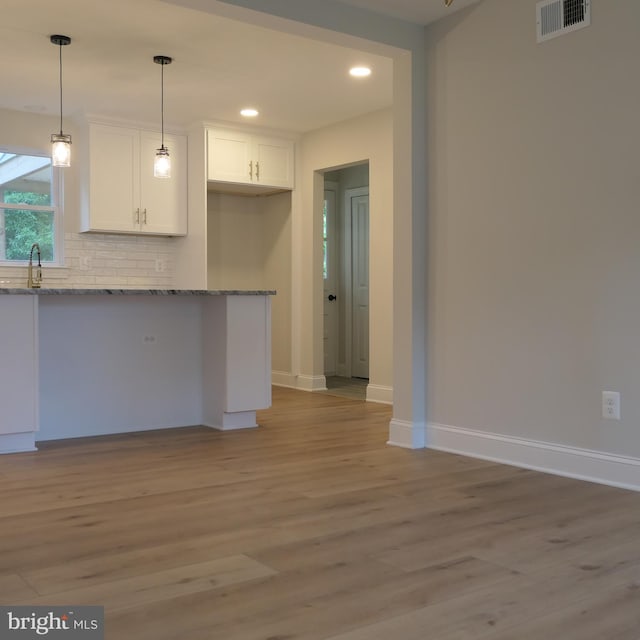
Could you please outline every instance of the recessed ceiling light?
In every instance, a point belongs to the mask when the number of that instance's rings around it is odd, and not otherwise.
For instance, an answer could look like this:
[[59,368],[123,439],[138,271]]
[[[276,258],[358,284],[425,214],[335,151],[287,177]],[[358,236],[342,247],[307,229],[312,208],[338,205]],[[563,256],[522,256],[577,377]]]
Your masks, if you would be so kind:
[[259,111],[253,108],[243,108],[240,113],[244,117],[255,117],[259,115]]
[[361,66],[358,66],[351,68],[349,72],[351,76],[360,78],[367,77],[371,75],[371,70],[369,67]]

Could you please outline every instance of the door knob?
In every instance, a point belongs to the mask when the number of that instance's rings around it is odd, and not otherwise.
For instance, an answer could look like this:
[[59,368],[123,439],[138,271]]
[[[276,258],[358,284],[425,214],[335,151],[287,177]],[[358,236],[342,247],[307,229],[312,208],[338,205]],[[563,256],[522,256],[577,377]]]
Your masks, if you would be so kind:
[[333,301],[337,299],[335,295],[331,294],[328,296],[328,300],[331,301]]

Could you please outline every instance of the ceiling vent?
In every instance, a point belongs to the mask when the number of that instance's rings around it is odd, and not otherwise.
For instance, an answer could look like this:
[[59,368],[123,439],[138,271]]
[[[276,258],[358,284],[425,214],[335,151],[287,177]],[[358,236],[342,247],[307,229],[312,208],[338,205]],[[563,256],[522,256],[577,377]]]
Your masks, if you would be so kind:
[[536,5],[537,13],[537,39],[539,43],[591,25],[591,0],[543,0]]

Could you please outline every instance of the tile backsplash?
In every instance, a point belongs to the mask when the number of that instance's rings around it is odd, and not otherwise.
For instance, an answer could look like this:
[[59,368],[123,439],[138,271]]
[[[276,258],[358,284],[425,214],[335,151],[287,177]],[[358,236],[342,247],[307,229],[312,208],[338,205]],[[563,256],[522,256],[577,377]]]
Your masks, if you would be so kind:
[[[122,288],[169,289],[173,287],[175,251],[173,238],[149,236],[134,236],[110,234],[65,233],[64,245],[64,267],[51,267],[43,266],[43,286],[58,288]],[[0,267],[0,287],[26,287],[27,268],[23,266]]]

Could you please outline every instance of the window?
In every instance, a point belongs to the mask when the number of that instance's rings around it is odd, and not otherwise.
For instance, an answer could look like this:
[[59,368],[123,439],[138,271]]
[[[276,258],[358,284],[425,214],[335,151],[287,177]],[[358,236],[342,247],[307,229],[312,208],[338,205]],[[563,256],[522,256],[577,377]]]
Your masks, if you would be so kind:
[[328,202],[326,197],[324,201],[323,212],[323,277],[325,281],[328,277],[328,242],[327,229],[328,207]]
[[325,286],[332,288],[337,285],[336,278],[337,274],[336,261],[337,263],[336,246],[336,193],[337,185],[334,183],[325,182],[322,222],[323,228],[323,277],[325,282]]
[[50,157],[4,152],[0,151],[0,263],[8,264],[28,261],[31,248],[35,242],[40,246],[42,260],[48,262],[56,262],[60,260],[58,240],[61,236],[61,218],[58,208],[58,190],[54,185],[53,173]]

